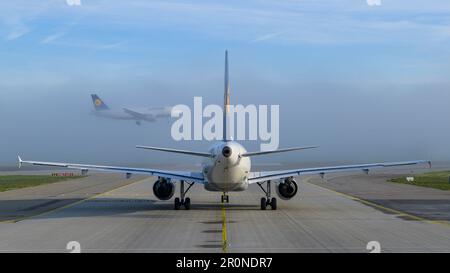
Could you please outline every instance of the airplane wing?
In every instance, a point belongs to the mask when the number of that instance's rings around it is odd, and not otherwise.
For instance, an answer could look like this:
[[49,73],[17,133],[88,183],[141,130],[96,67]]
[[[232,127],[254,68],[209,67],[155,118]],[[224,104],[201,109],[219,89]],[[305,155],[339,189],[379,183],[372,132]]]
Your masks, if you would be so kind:
[[32,161],[28,161],[22,160],[20,156],[18,156],[19,162],[19,168],[24,164],[36,165],[45,166],[62,167],[71,169],[75,169],[84,171],[91,170],[108,172],[125,173],[127,176],[133,174],[145,174],[151,176],[155,176],[178,180],[183,180],[189,182],[202,183],[206,183],[202,173],[198,172],[175,171],[154,169],[138,168],[120,167],[112,166],[92,165],[80,164],[66,163],[54,162]]
[[253,172],[249,175],[248,182],[251,183],[263,182],[263,181],[279,179],[291,177],[296,176],[312,174],[318,174],[322,176],[327,173],[336,172],[348,171],[353,170],[362,170],[367,172],[371,169],[374,169],[386,167],[403,166],[420,164],[427,163],[431,166],[431,162],[424,160],[420,160],[416,161],[394,162],[378,163],[366,164],[354,165],[332,166],[326,167],[310,168],[296,169],[275,171],[257,172]]
[[142,114],[142,113],[131,110],[127,108],[123,108],[124,112],[130,115],[139,120],[149,120],[153,121],[155,119],[150,116],[146,114]]

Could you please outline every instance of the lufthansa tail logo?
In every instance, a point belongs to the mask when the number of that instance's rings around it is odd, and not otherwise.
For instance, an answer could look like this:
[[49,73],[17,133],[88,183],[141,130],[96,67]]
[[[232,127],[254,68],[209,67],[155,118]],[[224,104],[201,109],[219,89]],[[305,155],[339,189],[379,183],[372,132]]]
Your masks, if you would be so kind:
[[100,99],[96,99],[95,101],[95,105],[98,106],[99,106],[103,103],[102,102]]

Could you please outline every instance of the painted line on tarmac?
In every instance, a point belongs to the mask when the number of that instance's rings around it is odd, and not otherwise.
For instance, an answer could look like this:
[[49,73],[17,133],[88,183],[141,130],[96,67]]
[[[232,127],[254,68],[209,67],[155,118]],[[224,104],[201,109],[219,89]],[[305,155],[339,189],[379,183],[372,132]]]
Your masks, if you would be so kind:
[[226,210],[225,205],[226,204],[222,203],[222,209],[221,207],[222,217],[222,249],[224,253],[227,253],[228,242],[227,239],[227,227]]
[[415,220],[432,224],[442,225],[448,227],[450,227],[450,223],[445,221],[433,220],[428,219],[415,215],[398,210],[383,206],[367,200],[362,199],[358,197],[348,194],[337,191],[311,183],[310,180],[314,178],[315,177],[308,177],[304,179],[303,180],[303,181],[311,185],[330,191],[339,195],[350,199],[356,201],[360,202],[366,205],[390,212],[402,217],[406,217]]

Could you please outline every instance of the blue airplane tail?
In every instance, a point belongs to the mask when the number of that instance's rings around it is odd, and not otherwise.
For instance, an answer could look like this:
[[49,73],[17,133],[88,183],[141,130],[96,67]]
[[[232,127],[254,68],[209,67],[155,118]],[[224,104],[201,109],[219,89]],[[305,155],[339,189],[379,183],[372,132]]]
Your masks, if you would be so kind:
[[91,94],[91,95],[95,110],[106,110],[110,108],[95,94]]

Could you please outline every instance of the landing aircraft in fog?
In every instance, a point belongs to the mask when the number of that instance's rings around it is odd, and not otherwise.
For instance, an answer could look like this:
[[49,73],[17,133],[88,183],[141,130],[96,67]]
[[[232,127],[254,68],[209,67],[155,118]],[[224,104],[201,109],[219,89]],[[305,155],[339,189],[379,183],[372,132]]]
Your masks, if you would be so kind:
[[129,120],[134,120],[137,125],[140,125],[142,121],[152,122],[159,118],[170,118],[171,116],[172,107],[153,107],[137,109],[125,107],[123,107],[120,109],[112,109],[105,104],[103,100],[99,98],[97,94],[92,94],[91,96],[94,108],[93,114],[100,117],[108,118],[112,119]]
[[288,200],[294,197],[298,191],[298,186],[294,179],[295,176],[318,174],[322,176],[327,173],[344,171],[361,170],[367,173],[371,169],[387,167],[413,165],[431,162],[422,160],[399,162],[378,163],[351,165],[293,169],[273,171],[251,172],[251,157],[298,150],[312,149],[316,147],[300,147],[267,151],[248,152],[242,145],[235,141],[231,140],[227,129],[230,100],[230,88],[228,74],[228,55],[226,51],[225,56],[225,74],[223,139],[215,144],[206,152],[201,152],[144,146],[136,146],[137,148],[182,154],[205,158],[200,172],[177,171],[154,169],[121,167],[65,163],[22,160],[19,155],[19,167],[23,164],[28,164],[46,166],[63,167],[73,169],[78,169],[85,173],[90,170],[125,173],[127,178],[134,174],[145,174],[158,177],[153,186],[153,194],[161,200],[169,200],[175,194],[175,183],[179,182],[180,196],[174,199],[174,209],[180,209],[182,205],[186,209],[190,209],[191,201],[186,195],[190,188],[197,183],[203,185],[205,190],[223,193],[221,198],[222,202],[229,202],[228,192],[246,190],[250,184],[256,183],[264,193],[260,203],[261,210],[265,210],[268,204],[272,210],[277,210],[277,199],[272,197],[271,186],[273,182],[279,197],[284,200]]

